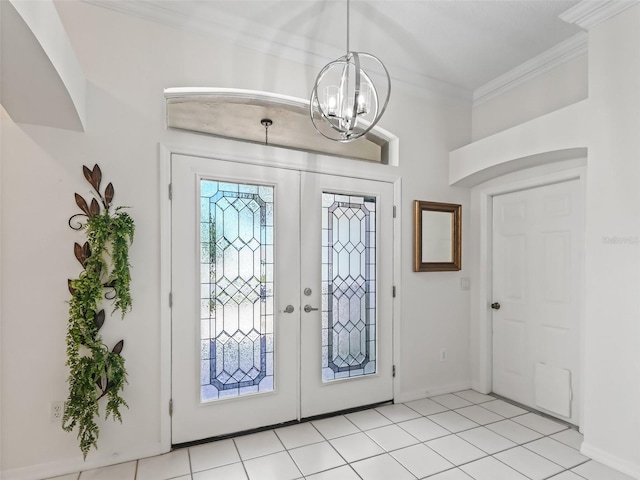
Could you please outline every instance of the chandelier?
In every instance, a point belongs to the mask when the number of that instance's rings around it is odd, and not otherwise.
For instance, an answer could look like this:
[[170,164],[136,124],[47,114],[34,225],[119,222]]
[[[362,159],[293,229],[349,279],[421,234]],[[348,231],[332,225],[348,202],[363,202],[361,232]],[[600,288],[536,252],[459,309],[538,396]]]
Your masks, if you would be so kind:
[[[347,54],[331,62],[320,70],[312,90],[310,102],[310,116],[316,130],[328,139],[341,142],[349,142],[361,137],[370,131],[377,123],[386,109],[390,94],[390,76],[384,64],[375,56],[368,53],[349,51],[349,20],[350,0],[347,0]],[[385,97],[383,103],[378,95],[380,91],[372,80],[374,76],[382,80],[384,87],[381,94]]]

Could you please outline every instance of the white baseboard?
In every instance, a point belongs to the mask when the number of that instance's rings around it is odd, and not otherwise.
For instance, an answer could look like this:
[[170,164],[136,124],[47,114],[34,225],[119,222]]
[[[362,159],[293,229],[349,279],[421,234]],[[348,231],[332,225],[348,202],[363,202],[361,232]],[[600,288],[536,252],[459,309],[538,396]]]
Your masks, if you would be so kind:
[[429,397],[439,395],[446,394],[469,389],[470,388],[470,382],[461,382],[459,383],[451,384],[439,386],[427,389],[423,389],[406,392],[401,392],[395,397],[394,402],[397,403],[404,403]]
[[439,386],[432,388],[426,390],[426,396],[433,396],[447,394],[470,389],[471,385],[470,381],[466,381],[445,385]]
[[164,453],[161,443],[151,445],[148,445],[142,448],[129,450],[125,453],[117,454],[102,454],[99,452],[91,452],[85,461],[77,457],[70,458],[18,468],[0,471],[0,478],[3,480],[40,480],[52,477],[88,470],[131,461]]
[[394,397],[394,403],[398,404],[399,403],[404,403],[425,398],[427,395],[424,389],[420,390],[417,390],[409,392],[401,392]]
[[583,455],[587,456],[594,460],[618,471],[632,477],[632,478],[640,480],[640,465],[624,460],[601,449],[593,446],[586,442],[583,442],[580,451]]
[[491,388],[487,388],[484,384],[482,384],[478,381],[473,381],[471,382],[471,386],[470,388],[478,392],[478,393],[487,394],[491,393]]

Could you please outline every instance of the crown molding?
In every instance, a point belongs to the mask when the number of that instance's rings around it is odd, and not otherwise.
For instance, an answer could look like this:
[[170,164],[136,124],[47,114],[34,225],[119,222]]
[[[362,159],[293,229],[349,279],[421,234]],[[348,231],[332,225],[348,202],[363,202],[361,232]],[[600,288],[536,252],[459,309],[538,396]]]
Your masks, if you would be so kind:
[[475,90],[473,96],[473,107],[478,106],[516,87],[543,75],[548,72],[573,60],[586,56],[588,49],[588,36],[586,32],[581,32],[500,76]]
[[640,0],[612,0],[602,1],[584,0],[573,7],[561,14],[559,18],[567,22],[588,30],[594,27],[638,3]]

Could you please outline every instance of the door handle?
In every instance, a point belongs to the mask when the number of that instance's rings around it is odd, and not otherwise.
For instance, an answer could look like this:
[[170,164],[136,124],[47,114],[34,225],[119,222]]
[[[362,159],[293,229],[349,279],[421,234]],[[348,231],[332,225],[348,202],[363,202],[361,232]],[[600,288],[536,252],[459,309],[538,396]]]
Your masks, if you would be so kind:
[[313,308],[308,304],[304,306],[304,310],[307,314],[308,313],[312,311],[316,311],[320,309],[316,308]]
[[491,308],[497,310],[498,310],[502,307],[501,306],[499,302],[495,302],[491,304]]
[[291,313],[295,310],[294,309],[293,305],[287,305],[284,310],[284,313]]

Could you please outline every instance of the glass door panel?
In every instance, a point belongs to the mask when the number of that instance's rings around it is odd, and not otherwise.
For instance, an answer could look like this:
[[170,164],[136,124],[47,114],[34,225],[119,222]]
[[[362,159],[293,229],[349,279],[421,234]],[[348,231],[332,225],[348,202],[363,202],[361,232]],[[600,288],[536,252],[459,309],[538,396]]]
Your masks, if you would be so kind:
[[209,179],[200,179],[201,214],[200,222],[201,324],[201,402],[255,393],[273,391],[273,330],[274,316],[273,293],[274,271],[273,266],[274,186],[221,182]]
[[322,378],[324,382],[376,373],[376,311],[375,304],[376,290],[375,285],[376,257],[375,248],[376,226],[376,197],[345,195],[323,192],[322,197]]

